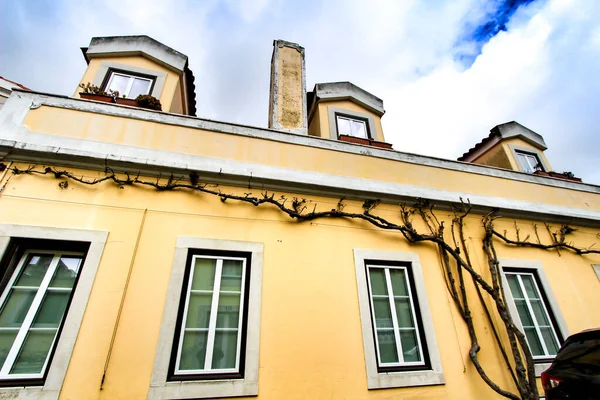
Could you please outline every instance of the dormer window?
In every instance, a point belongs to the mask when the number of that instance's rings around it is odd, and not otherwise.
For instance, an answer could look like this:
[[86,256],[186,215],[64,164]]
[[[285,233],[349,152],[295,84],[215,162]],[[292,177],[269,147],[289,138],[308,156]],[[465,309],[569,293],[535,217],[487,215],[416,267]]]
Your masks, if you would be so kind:
[[521,168],[523,172],[528,173],[533,173],[536,171],[544,171],[541,162],[536,154],[519,151],[516,151],[517,158]]
[[106,87],[107,92],[110,90],[119,92],[119,97],[125,96],[126,98],[135,99],[137,96],[145,94],[150,94],[154,80],[150,78],[125,73],[121,72],[111,71]]
[[367,121],[363,119],[355,118],[344,115],[336,114],[336,121],[337,125],[338,135],[345,135],[367,139],[371,138],[370,137]]

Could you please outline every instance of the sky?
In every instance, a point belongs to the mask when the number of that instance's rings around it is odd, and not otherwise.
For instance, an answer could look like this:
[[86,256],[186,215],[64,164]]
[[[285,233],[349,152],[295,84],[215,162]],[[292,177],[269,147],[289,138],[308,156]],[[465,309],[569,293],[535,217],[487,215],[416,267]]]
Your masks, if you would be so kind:
[[514,120],[542,135],[548,147],[546,154],[554,171],[571,171],[586,182],[600,185],[600,143],[597,132],[600,126],[600,0],[368,0],[291,1],[277,0],[146,0],[142,2],[131,0],[40,0],[36,1],[0,0],[0,75],[39,91],[71,96],[87,66],[79,48],[88,46],[91,37],[145,34],[187,55],[195,76],[198,117],[263,127],[267,126],[270,60],[274,38],[298,43],[306,48],[307,88],[311,91],[315,83],[349,81],[384,100],[385,114],[382,120],[386,139],[396,150],[454,160],[482,139],[498,124]]

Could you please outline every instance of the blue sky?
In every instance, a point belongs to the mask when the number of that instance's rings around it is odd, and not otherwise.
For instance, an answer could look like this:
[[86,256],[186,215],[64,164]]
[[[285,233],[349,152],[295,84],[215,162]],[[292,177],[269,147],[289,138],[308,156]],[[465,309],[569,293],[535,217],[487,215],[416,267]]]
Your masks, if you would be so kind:
[[41,91],[72,96],[86,65],[79,48],[88,45],[92,36],[146,34],[186,54],[196,77],[196,91],[199,117],[266,127],[268,108],[269,66],[273,38],[298,42],[306,48],[307,82],[309,89],[316,83],[348,80],[383,99],[386,111],[383,121],[386,138],[396,150],[454,159],[486,136],[494,125],[515,120],[544,136],[548,146],[547,155],[555,171],[571,171],[590,183],[600,184],[600,165],[598,137],[600,98],[600,3],[596,0],[374,0],[287,1],[279,0],[170,0],[107,0],[100,2],[74,0],[32,1],[7,0],[0,2],[0,75]]

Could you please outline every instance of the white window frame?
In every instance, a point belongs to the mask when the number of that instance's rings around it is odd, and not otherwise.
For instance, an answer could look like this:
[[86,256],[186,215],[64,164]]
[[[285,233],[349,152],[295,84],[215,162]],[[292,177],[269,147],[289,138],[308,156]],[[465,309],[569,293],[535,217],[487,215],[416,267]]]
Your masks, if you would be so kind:
[[[208,364],[208,369],[196,370],[179,370],[184,335],[185,331],[190,328],[185,328],[188,312],[189,300],[191,295],[194,269],[190,268],[190,275],[188,279],[188,286],[186,289],[186,297],[181,325],[176,359],[175,370],[176,375],[218,374],[223,373],[234,373],[239,371],[240,354],[242,333],[243,328],[242,324],[244,312],[245,281],[246,275],[246,258],[241,257],[223,256],[193,255],[191,265],[195,265],[195,259],[212,259],[216,260],[216,268],[212,293],[210,317],[205,358],[205,368]],[[223,260],[237,260],[242,262],[241,291],[235,293],[240,295],[240,303],[238,315],[236,357],[235,369],[211,369],[212,357],[214,349],[214,342],[216,330],[217,312],[219,304],[219,296],[223,293],[220,288],[222,273]]]
[[[359,138],[368,139],[370,138],[369,131],[368,122],[361,118],[353,118],[353,117],[341,114],[336,114],[336,125],[338,129],[338,135],[342,135],[342,134]],[[357,122],[361,123],[364,127],[365,137],[359,136],[352,134],[352,132],[348,133],[343,133],[339,131],[339,121],[340,119],[349,121],[351,131],[352,129],[352,122]]]
[[[177,241],[163,316],[148,396],[148,399],[169,399],[176,398],[180,399],[252,396],[258,395],[258,373],[262,276],[262,268],[264,248],[263,243],[180,236]],[[192,249],[200,249],[230,251],[251,252],[251,259],[247,312],[246,338],[244,376],[242,379],[224,379],[173,381],[167,381],[169,368],[176,331],[176,325],[186,267],[188,252]]]
[[57,240],[77,242],[86,242],[90,244],[84,262],[80,267],[80,273],[70,305],[63,324],[63,328],[56,344],[51,363],[47,368],[47,374],[43,386],[15,387],[0,388],[0,394],[11,398],[28,399],[58,399],[64,380],[76,340],[100,261],[108,236],[108,231],[72,229],[9,224],[0,224],[0,257],[6,256],[7,249],[11,238]]
[[[529,173],[533,173],[538,170],[544,171],[543,165],[538,155],[534,153],[519,150],[515,150],[516,157],[520,167],[523,172]],[[531,164],[533,159],[535,161],[535,165]],[[528,165],[524,165],[524,161],[526,164]]]
[[[377,351],[379,367],[396,367],[419,366],[424,366],[426,363],[421,339],[419,323],[415,312],[414,299],[411,288],[410,277],[410,272],[406,266],[390,265],[373,265],[366,263],[365,267],[368,271],[371,268],[379,268],[384,270],[386,284],[388,294],[384,296],[387,297],[390,307],[392,322],[392,329],[394,333],[397,355],[399,361],[395,363],[382,363],[380,351]],[[404,362],[402,343],[399,332],[401,329],[398,322],[396,306],[394,301],[397,296],[393,292],[390,271],[392,269],[398,269],[404,271],[408,296],[412,319],[415,326],[414,328],[416,335],[418,348],[421,361],[415,362]],[[370,290],[370,300],[371,310],[375,309],[373,301],[375,295]],[[373,328],[377,331],[375,313],[371,312]],[[379,350],[379,342],[378,335],[374,335],[376,343],[376,349]],[[369,274],[367,274],[369,288],[372,288]]]
[[345,118],[360,120],[365,122],[367,130],[367,139],[374,140],[381,140],[378,136],[375,125],[375,120],[373,115],[368,114],[331,106],[327,106],[328,114],[330,139],[335,140],[339,140],[339,134],[337,124],[337,116],[339,115]]
[[[40,379],[44,376],[50,356],[56,340],[56,334],[50,347],[40,374],[9,374],[20,352],[29,332],[34,331],[48,330],[48,328],[32,328],[31,326],[47,293],[54,291],[71,292],[73,289],[65,288],[49,288],[50,282],[53,277],[62,256],[79,256],[83,258],[83,253],[77,252],[38,250],[30,249],[25,251],[18,263],[0,298],[0,310],[3,306],[11,290],[15,288],[14,284],[25,265],[24,265],[30,254],[44,254],[53,256],[52,260],[37,290],[33,300],[23,321],[20,328],[0,328],[2,330],[18,330],[12,346],[0,370],[0,380],[27,379]],[[56,330],[58,335],[60,326],[63,316]],[[82,269],[80,264],[78,272]],[[68,308],[64,312],[68,314]]]
[[127,88],[124,93],[119,92],[119,96],[122,97],[124,94],[126,98],[130,98],[129,94],[136,78],[137,79],[150,82],[149,84],[147,92],[142,94],[150,94],[154,80],[150,78],[143,77],[118,71],[111,71],[109,79],[106,85],[106,89],[107,93],[110,90],[111,84],[115,75],[126,77],[130,79]]
[[[368,389],[377,389],[445,384],[445,380],[434,327],[428,303],[422,270],[418,254],[414,253],[382,251],[363,249],[354,249],[354,256],[356,272],[359,304],[367,378]],[[411,371],[385,372],[379,372],[378,365],[378,354],[371,311],[371,299],[369,293],[369,283],[367,275],[367,260],[373,260],[410,263],[410,267],[412,275],[418,307],[418,311],[421,318],[422,327],[429,356],[430,369]]]
[[[564,341],[569,335],[569,331],[551,287],[541,262],[534,260],[523,260],[499,258],[499,262],[502,268],[501,278],[508,307],[514,322],[518,329],[524,334],[524,330],[507,280],[504,268],[515,268],[532,271],[530,272],[536,275],[539,280],[538,291],[542,291],[545,296],[548,303],[544,305],[552,314],[556,323],[553,330],[558,330]],[[551,362],[537,362],[534,364],[536,377],[541,376],[541,373],[550,367]],[[558,339],[559,348],[562,343]],[[541,357],[534,357],[534,361],[539,358]]]

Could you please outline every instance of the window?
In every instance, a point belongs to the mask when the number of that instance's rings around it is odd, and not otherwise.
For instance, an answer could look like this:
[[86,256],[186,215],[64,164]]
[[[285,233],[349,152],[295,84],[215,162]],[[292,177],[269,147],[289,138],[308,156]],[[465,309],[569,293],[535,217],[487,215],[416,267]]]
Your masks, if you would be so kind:
[[553,318],[548,310],[548,306],[541,291],[534,272],[529,271],[505,270],[505,275],[518,313],[518,317],[522,326],[528,344],[534,360],[539,359],[548,359],[553,357],[557,354],[561,341],[559,337],[552,321]]
[[256,396],[258,392],[258,368],[263,247],[260,243],[186,237],[178,237],[150,386],[148,394],[148,399],[187,399],[246,396]]
[[381,262],[366,260],[366,266],[368,273],[372,319],[378,356],[379,371],[387,371],[400,370],[404,367],[417,367],[426,365],[419,324],[417,320],[412,292],[409,265],[389,263],[381,264]]
[[521,151],[515,151],[517,158],[523,172],[529,173],[533,173],[538,170],[543,171],[543,167],[539,160],[538,156],[534,154]]
[[498,260],[502,268],[502,281],[508,307],[516,326],[524,333],[535,363],[535,372],[538,378],[544,370],[550,367],[551,362],[564,338],[569,337],[569,332],[541,262],[533,260],[519,260],[502,258]]
[[363,138],[367,139],[371,136],[369,134],[367,121],[362,119],[357,118],[353,118],[343,115],[336,114],[336,119],[338,135],[345,135]]
[[27,250],[21,258],[0,298],[0,380],[30,379],[42,382],[63,322],[81,268],[83,257],[83,253],[59,252],[36,250]]
[[251,257],[248,253],[192,251],[186,273],[187,281],[184,286],[182,302],[184,306],[180,311],[180,326],[174,348],[175,360],[172,380],[211,378],[210,374],[222,374],[222,376],[243,377],[243,370],[240,370],[240,361],[245,335],[243,323],[245,299],[245,283]]
[[363,340],[368,388],[375,389],[444,384],[444,377],[433,324],[427,301],[423,276],[418,255],[414,253],[406,253],[355,249],[354,253]]
[[101,231],[55,228],[0,223],[0,381],[1,391],[5,397],[58,399],[68,366],[73,367],[71,357],[107,238],[109,232]]
[[153,79],[113,71],[110,74],[106,87],[107,92],[110,90],[119,92],[120,97],[124,96],[128,98],[134,99],[143,94],[149,94],[153,83]]

